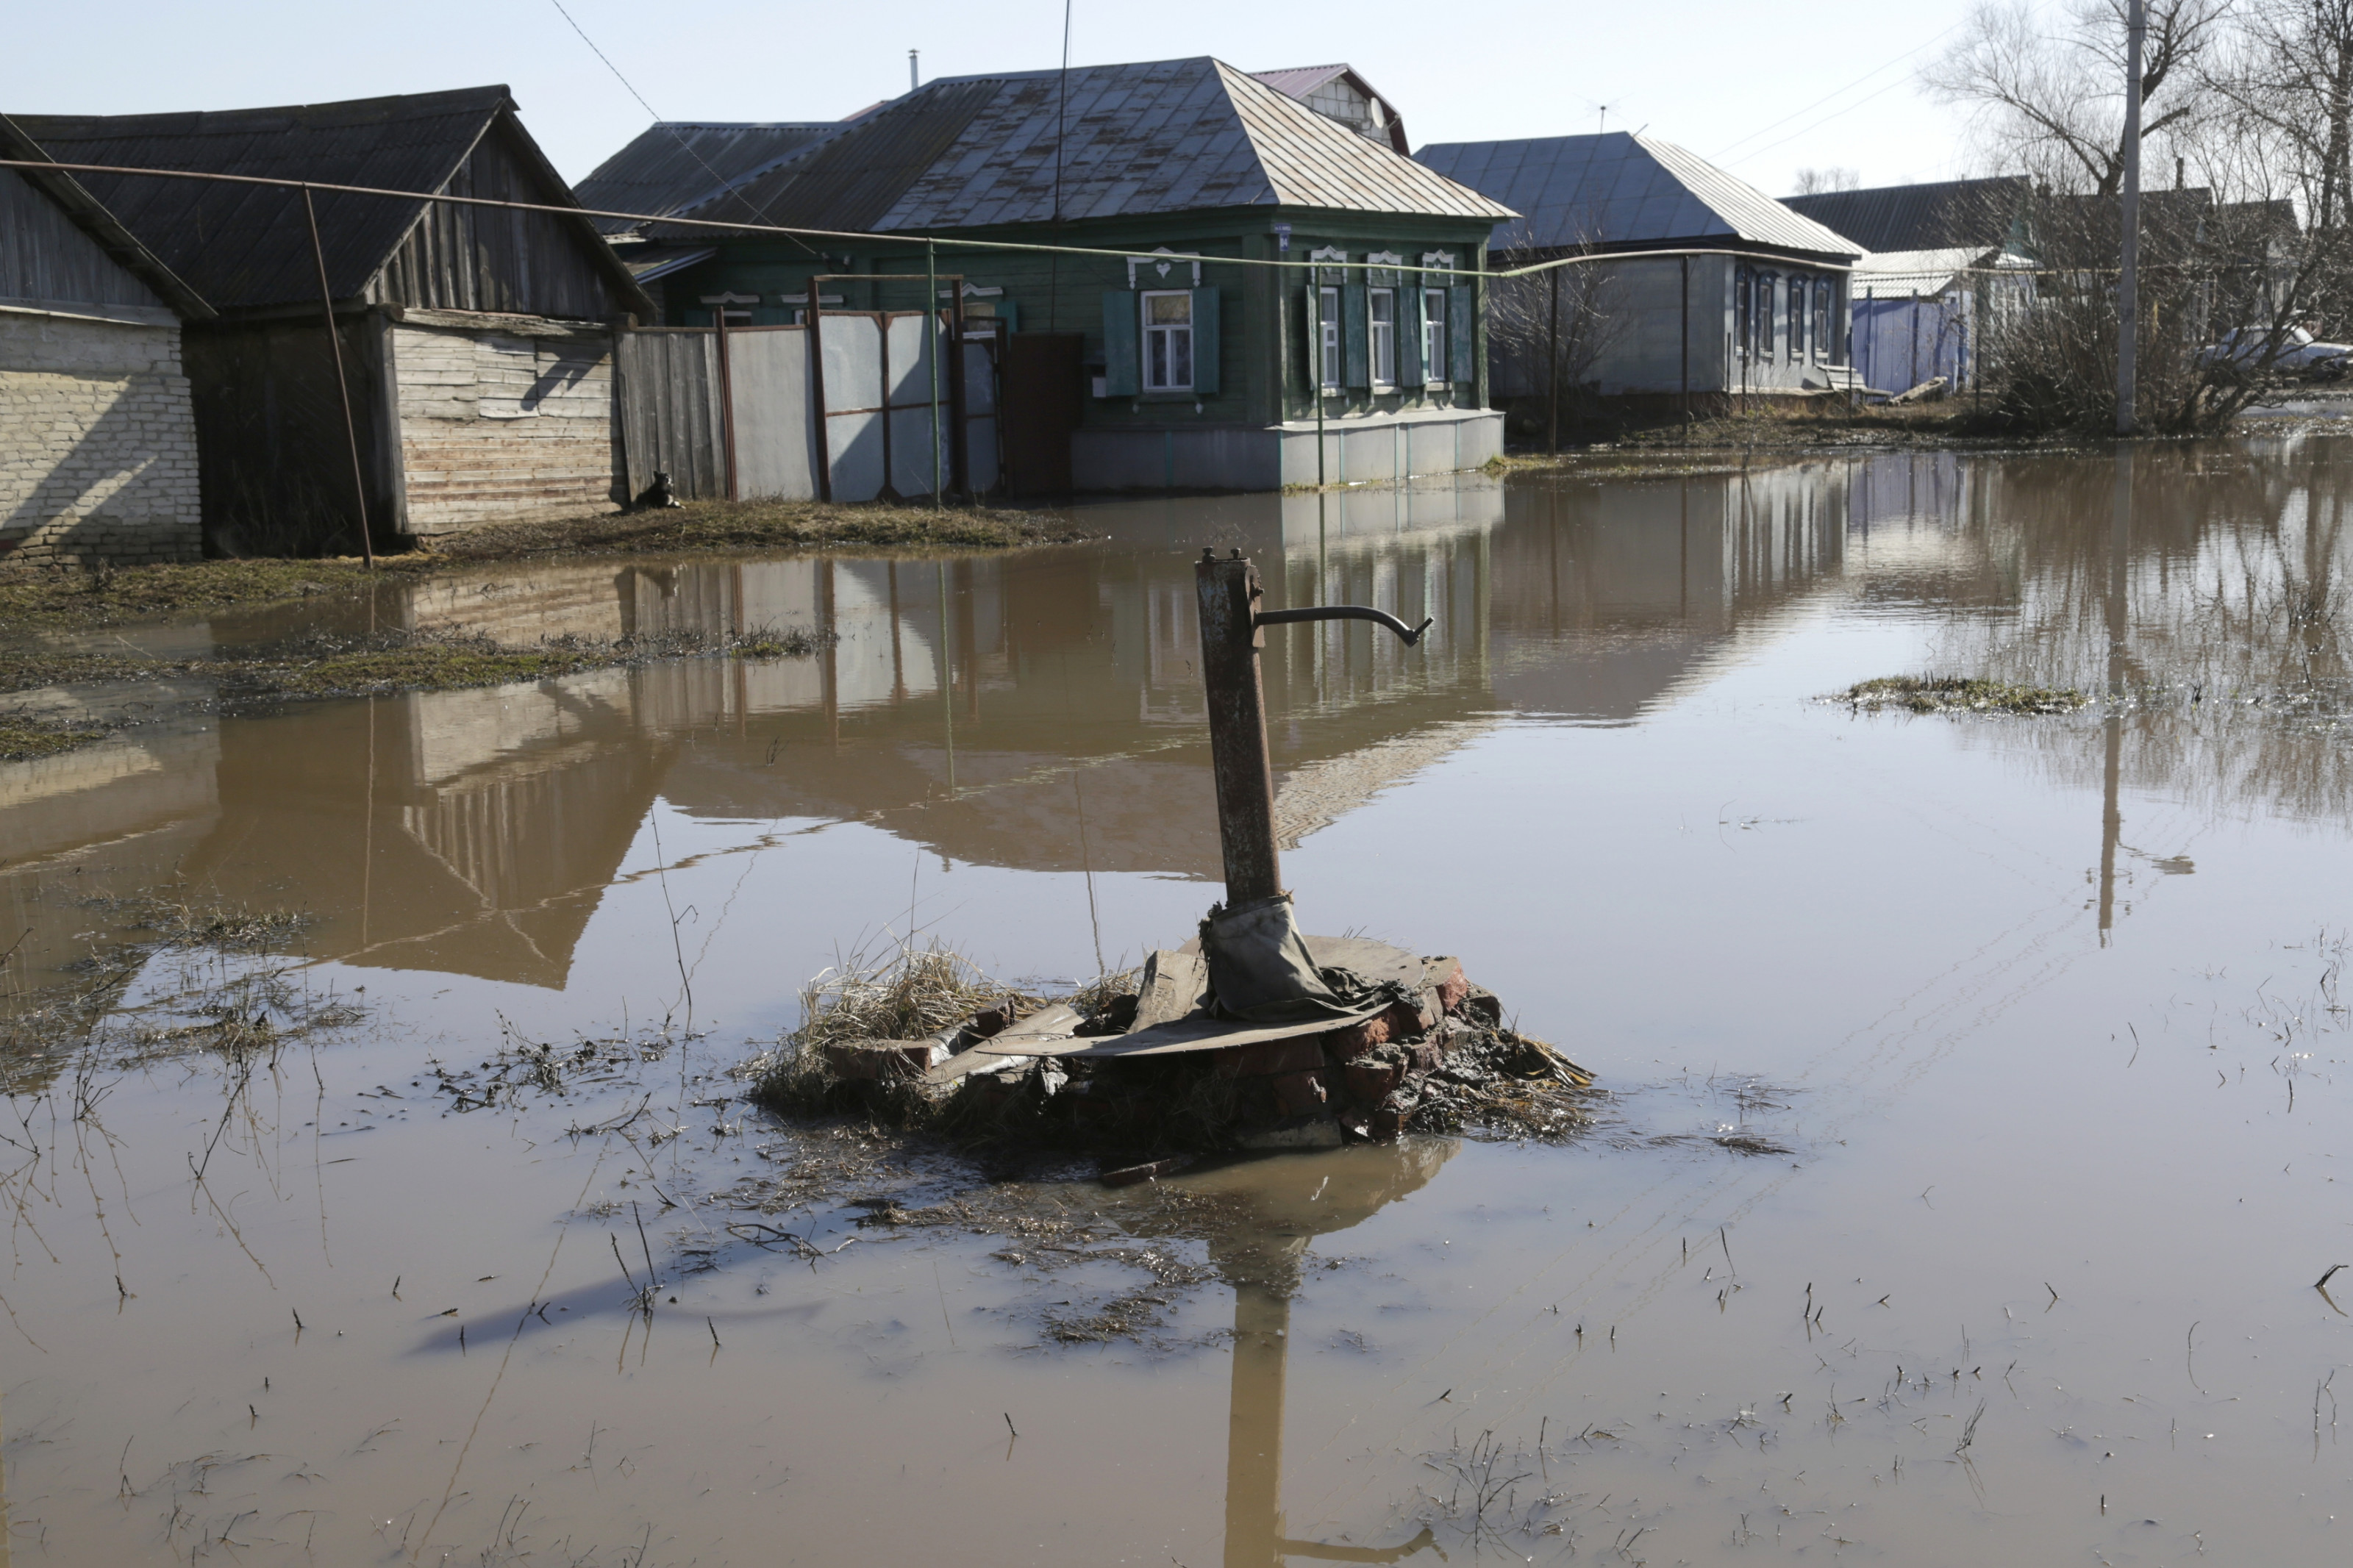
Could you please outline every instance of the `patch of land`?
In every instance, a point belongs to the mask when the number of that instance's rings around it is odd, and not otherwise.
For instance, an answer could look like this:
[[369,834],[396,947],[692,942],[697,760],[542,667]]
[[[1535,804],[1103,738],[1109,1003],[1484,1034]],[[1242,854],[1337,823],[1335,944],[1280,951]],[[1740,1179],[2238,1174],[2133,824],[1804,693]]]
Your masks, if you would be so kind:
[[[555,637],[529,647],[504,646],[486,637],[457,634],[391,632],[361,638],[316,637],[239,650],[227,657],[169,659],[105,654],[30,654],[0,663],[0,693],[191,677],[209,683],[214,695],[203,707],[229,711],[269,701],[445,690],[539,681],[596,669],[687,658],[721,656],[760,659],[809,656],[827,645],[828,635],[761,627],[722,636],[683,631],[608,639]],[[0,761],[47,755],[102,739],[121,726],[97,722],[95,707],[71,724],[31,713],[0,714]]]
[[373,572],[359,558],[216,560],[0,579],[0,630],[96,628],[206,612],[360,594],[386,578],[411,579],[480,563],[576,555],[685,554],[817,548],[874,548],[898,551],[1002,549],[1072,541],[1088,536],[1077,526],[1029,512],[993,509],[804,502],[715,502],[475,530],[403,553],[380,555]]
[[2039,715],[2073,711],[2088,705],[2090,699],[2073,689],[2056,689],[1955,676],[1908,676],[1874,679],[1855,684],[1840,697],[1855,708],[1898,708],[1914,713],[1964,712]]
[[69,725],[58,724],[16,715],[0,716],[0,761],[23,761],[54,754],[101,738],[105,731]]

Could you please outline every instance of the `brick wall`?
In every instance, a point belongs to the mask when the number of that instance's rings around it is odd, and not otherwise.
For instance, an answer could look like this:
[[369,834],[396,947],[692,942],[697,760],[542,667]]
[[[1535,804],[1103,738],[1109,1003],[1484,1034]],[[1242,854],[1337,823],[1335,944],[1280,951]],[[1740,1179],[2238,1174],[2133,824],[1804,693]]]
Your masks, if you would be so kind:
[[426,536],[491,523],[577,516],[617,510],[612,343],[609,332],[592,331],[547,335],[401,324],[392,333],[408,531]]
[[201,552],[201,520],[195,434],[177,325],[144,325],[0,310],[0,574],[49,566],[117,564],[195,559]]

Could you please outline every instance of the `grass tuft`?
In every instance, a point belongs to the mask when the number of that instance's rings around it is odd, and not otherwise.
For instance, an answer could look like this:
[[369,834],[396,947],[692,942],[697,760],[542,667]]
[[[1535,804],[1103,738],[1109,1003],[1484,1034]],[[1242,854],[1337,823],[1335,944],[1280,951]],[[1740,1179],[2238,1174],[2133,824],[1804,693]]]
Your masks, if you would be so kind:
[[1914,713],[1973,712],[2020,715],[2045,715],[2073,711],[2088,705],[2090,699],[2073,689],[2045,688],[1988,679],[1948,676],[1910,676],[1875,679],[1855,684],[1841,696],[1854,708],[1898,708]]
[[43,722],[16,716],[0,717],[0,761],[23,761],[53,755],[101,738],[105,731]]

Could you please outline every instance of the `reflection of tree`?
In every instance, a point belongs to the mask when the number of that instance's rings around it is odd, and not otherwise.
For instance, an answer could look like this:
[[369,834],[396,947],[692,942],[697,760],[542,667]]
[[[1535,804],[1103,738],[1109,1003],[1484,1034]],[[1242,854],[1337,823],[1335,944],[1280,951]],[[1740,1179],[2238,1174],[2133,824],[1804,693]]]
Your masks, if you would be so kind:
[[[2348,667],[2347,477],[2316,447],[2281,460],[2233,454],[2144,450],[2133,455],[2128,538],[2118,559],[2107,522],[2121,478],[2113,468],[2073,459],[2007,465],[1993,471],[1989,505],[1959,524],[1986,559],[2007,563],[2016,581],[2009,614],[1954,621],[1936,647],[1936,668],[2075,689],[2114,702],[2121,783],[2224,812],[2259,806],[2305,819],[2341,818],[2353,805],[2353,776],[2327,724],[2353,711],[2353,667]],[[1965,733],[2029,752],[2067,784],[2089,784],[2094,766],[2076,725],[2039,723],[1970,728]]]

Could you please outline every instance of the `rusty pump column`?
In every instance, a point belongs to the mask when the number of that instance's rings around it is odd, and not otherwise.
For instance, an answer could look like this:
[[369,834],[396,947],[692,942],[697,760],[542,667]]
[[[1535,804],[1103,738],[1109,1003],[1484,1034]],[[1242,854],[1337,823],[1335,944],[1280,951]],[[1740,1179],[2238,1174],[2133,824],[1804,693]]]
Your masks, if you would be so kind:
[[1262,592],[1254,565],[1237,552],[1221,562],[1207,548],[1196,566],[1202,659],[1229,909],[1277,895],[1282,891],[1272,819],[1272,783],[1264,717],[1260,654],[1263,640],[1256,612]]
[[1207,547],[1196,566],[1202,657],[1229,910],[1282,892],[1273,829],[1271,771],[1264,721],[1260,655],[1266,625],[1353,619],[1383,626],[1413,647],[1433,623],[1430,616],[1412,628],[1390,614],[1364,605],[1321,605],[1275,611],[1257,609],[1262,592],[1255,567],[1236,550],[1222,562]]

